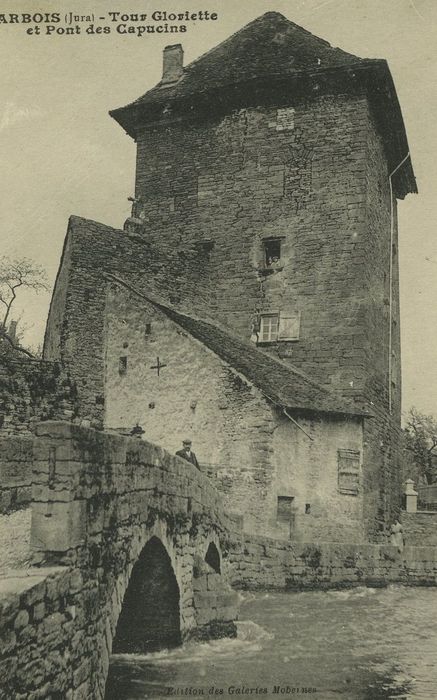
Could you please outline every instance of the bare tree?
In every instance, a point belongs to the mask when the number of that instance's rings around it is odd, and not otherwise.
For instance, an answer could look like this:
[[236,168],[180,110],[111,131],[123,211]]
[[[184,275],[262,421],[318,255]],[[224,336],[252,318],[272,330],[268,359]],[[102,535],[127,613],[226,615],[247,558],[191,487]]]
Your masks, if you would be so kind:
[[427,483],[433,483],[436,479],[437,475],[436,471],[437,449],[437,420],[431,415],[425,415],[413,407],[409,411],[404,431],[406,449],[409,453],[417,469],[417,473],[425,479]]
[[50,290],[45,269],[29,258],[11,259],[3,256],[0,261],[0,338],[4,340],[17,349],[31,357],[33,355],[15,342],[8,332],[11,314],[14,304],[21,289],[31,289],[37,293]]

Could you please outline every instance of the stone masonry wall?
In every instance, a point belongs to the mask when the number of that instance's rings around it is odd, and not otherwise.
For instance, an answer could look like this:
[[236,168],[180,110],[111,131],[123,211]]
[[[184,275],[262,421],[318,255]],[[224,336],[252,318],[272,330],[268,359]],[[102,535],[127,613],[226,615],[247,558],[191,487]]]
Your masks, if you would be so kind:
[[[364,499],[363,470],[363,446],[361,421],[331,416],[309,416],[295,411],[292,415],[300,427],[293,423],[283,414],[277,412],[276,425],[272,443],[272,462],[274,466],[274,481],[270,501],[270,511],[276,515],[276,496],[293,496],[293,522],[286,533],[287,524],[275,523],[276,527],[272,531],[276,537],[281,526],[287,539],[305,541],[344,541],[346,530],[348,541],[359,542],[365,541],[363,505]],[[339,480],[339,450],[351,450],[358,456],[359,468],[356,493],[347,493],[341,490]]]
[[141,292],[156,294],[164,300],[194,309],[210,305],[211,290],[205,291],[205,278],[209,272],[208,262],[204,251],[191,243],[175,245],[173,241],[164,240],[152,247],[140,236],[72,216],[69,222],[66,242],[48,319],[44,347],[44,357],[48,360],[60,360],[69,367],[78,389],[79,408],[82,416],[90,421],[91,427],[101,428],[103,424],[104,344],[104,313],[107,282],[105,272],[123,275],[123,279]]
[[65,341],[65,336],[68,332],[68,324],[65,317],[67,302],[70,293],[69,289],[71,265],[71,239],[67,236],[64,243],[64,248],[62,254],[62,263],[59,267],[51,301],[46,332],[44,354],[45,358],[59,360],[62,355],[61,350]]
[[401,517],[401,521],[403,528],[403,533],[406,544],[418,547],[425,546],[437,546],[437,511],[419,511],[415,513],[408,513],[402,510]]
[[[270,406],[261,394],[236,374],[211,351],[193,338],[151,304],[142,303],[116,284],[108,292],[106,337],[105,428],[129,430],[138,422],[145,431],[144,437],[173,453],[182,448],[182,440],[188,435],[193,441],[193,448],[200,463],[213,470],[218,488],[226,493],[227,508],[245,514],[245,528],[266,527],[268,516],[266,500],[273,479],[270,446],[275,425]],[[119,372],[120,357],[126,357],[127,368],[125,372]],[[158,356],[165,365],[158,376],[155,366]]]
[[[400,418],[401,400],[400,344],[398,245],[396,198],[390,199],[389,175],[382,142],[375,129],[369,128],[367,132],[365,234],[362,242],[361,257],[363,272],[363,285],[366,292],[366,301],[363,310],[367,332],[363,343],[366,374],[364,394],[376,419],[365,423],[364,440],[366,447],[364,459],[366,464],[365,476],[367,484],[365,502],[366,526],[368,538],[377,540],[399,514],[402,481],[401,452],[402,439]],[[391,209],[393,217],[393,242],[390,241],[391,219]],[[392,279],[390,282],[390,257],[392,257]],[[392,330],[390,347],[390,322]],[[389,390],[392,396],[389,402]]]
[[36,700],[40,698],[60,698],[70,700],[88,697],[84,683],[91,670],[95,641],[86,636],[85,630],[93,621],[93,613],[80,602],[84,596],[80,593],[83,583],[79,572],[69,570],[64,567],[47,567],[42,569],[12,571],[0,580],[0,671],[1,695],[4,700]]
[[[300,340],[274,343],[268,349],[305,370],[311,376],[359,402],[364,401],[377,419],[366,424],[364,461],[367,535],[377,539],[397,514],[400,502],[400,472],[398,459],[400,394],[400,365],[396,202],[393,202],[394,230],[392,296],[392,377],[388,376],[390,257],[390,189],[385,155],[365,96],[327,95],[315,99],[289,98],[289,118],[285,123],[274,105],[242,110],[200,122],[163,123],[145,128],[138,141],[136,195],[141,200],[137,209],[145,218],[144,239],[152,244],[159,239],[173,240],[182,230],[186,241],[193,240],[199,231],[214,245],[210,255],[211,285],[215,287],[216,318],[249,339],[254,317],[263,312],[300,313]],[[276,237],[281,243],[281,265],[273,271],[263,271],[263,240]],[[392,382],[393,416],[388,416],[388,386]]]
[[[293,118],[282,124],[275,106],[251,108],[200,122],[167,122],[147,128],[138,139],[136,195],[141,201],[138,206],[145,218],[144,241],[153,246],[159,240],[175,241],[182,234],[187,245],[197,237],[199,232],[214,244],[210,257],[210,287],[215,288],[216,318],[249,340],[255,309],[263,311],[301,312],[300,341],[279,343],[271,349],[301,367],[317,380],[330,384],[353,396],[362,391],[364,381],[363,346],[366,331],[363,310],[367,303],[362,283],[362,251],[366,245],[365,232],[367,133],[371,129],[366,98],[338,95],[290,101]],[[268,275],[263,272],[263,239],[276,236],[282,240],[281,271]]]
[[0,513],[10,512],[26,505],[30,502],[31,498],[32,471],[33,453],[33,446],[31,437],[20,437],[14,436],[5,437],[0,435]]
[[245,536],[243,543],[236,542],[230,557],[232,585],[237,588],[256,589],[293,589],[300,590],[318,588],[333,588],[363,585],[370,586],[385,586],[391,583],[401,583],[407,585],[437,585],[437,546],[407,546],[402,554],[398,553],[397,548],[390,545],[330,543],[294,543],[280,542],[265,537]]
[[38,421],[51,419],[70,420],[77,414],[76,387],[68,369],[61,367],[60,363],[46,361],[30,360],[21,356],[2,356],[0,360],[0,436],[9,436],[14,435],[25,436],[33,434],[35,425]]
[[[255,318],[267,311],[300,315],[299,339],[266,345],[268,350],[304,369],[309,375],[370,409],[375,406],[376,420],[365,433],[366,452],[363,462],[368,537],[378,538],[393,519],[399,506],[400,484],[397,454],[399,378],[397,261],[393,267],[393,329],[395,413],[389,418],[387,402],[388,321],[386,306],[390,249],[390,209],[388,176],[384,153],[364,94],[289,98],[289,104],[259,106],[196,120],[172,121],[171,117],[147,127],[138,137],[135,220],[126,233],[72,216],[62,266],[68,273],[68,289],[64,295],[60,272],[47,328],[44,356],[70,362],[79,388],[81,411],[98,428],[103,421],[105,271],[119,274],[141,292],[157,294],[183,310],[215,319],[249,339]],[[273,272],[264,270],[264,241],[270,237],[281,241],[281,265]]]
[[[138,422],[145,432],[145,438],[173,452],[181,448],[183,439],[188,435],[193,441],[193,448],[203,469],[213,477],[218,488],[224,494],[227,507],[244,515],[244,530],[255,533],[261,531],[270,535],[306,539],[343,539],[345,526],[354,541],[363,541],[363,476],[356,495],[340,493],[338,487],[338,449],[357,450],[361,463],[363,450],[361,421],[324,415],[308,417],[292,412],[306,434],[267,401],[261,393],[233,371],[206,347],[194,339],[152,304],[142,301],[116,283],[109,288],[106,308],[105,407],[105,427],[128,432]],[[277,496],[292,497],[296,514],[295,525],[290,532],[291,523],[277,522]],[[158,376],[156,367],[158,355],[163,366]]]
[[[111,648],[119,616],[133,567],[144,547],[154,537],[159,539],[169,556],[179,589],[180,627],[182,638],[210,633],[218,636],[231,633],[236,613],[236,597],[227,584],[229,546],[239,525],[224,512],[222,500],[207,478],[191,465],[159,448],[136,439],[106,434],[65,423],[48,422],[38,425],[34,448],[32,518],[31,542],[36,561],[44,566],[64,565],[77,572],[81,582],[74,603],[76,616],[82,616],[82,625],[70,625],[78,633],[75,642],[76,656],[71,665],[74,673],[74,698],[84,697],[103,698]],[[204,558],[212,541],[221,556],[221,585],[213,584],[214,606],[207,607],[202,597],[194,597],[194,555]],[[20,683],[28,683],[28,689],[35,680],[21,678]],[[206,571],[204,577],[205,591],[210,590]],[[85,659],[82,649],[89,651]]]

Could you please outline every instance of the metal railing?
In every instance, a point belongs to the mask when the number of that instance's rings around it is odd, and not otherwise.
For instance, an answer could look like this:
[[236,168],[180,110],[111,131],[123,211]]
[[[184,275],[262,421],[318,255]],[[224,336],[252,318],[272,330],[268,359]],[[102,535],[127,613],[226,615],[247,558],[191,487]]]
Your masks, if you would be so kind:
[[427,485],[417,485],[418,501],[417,506],[418,510],[437,511],[437,483],[433,484]]

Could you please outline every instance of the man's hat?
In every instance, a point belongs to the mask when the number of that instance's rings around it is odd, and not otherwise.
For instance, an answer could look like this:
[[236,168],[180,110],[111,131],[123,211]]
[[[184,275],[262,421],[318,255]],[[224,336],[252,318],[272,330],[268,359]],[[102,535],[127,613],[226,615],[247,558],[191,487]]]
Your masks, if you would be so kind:
[[183,442],[184,445],[191,445],[192,443],[191,439],[187,438],[188,439],[184,439]]

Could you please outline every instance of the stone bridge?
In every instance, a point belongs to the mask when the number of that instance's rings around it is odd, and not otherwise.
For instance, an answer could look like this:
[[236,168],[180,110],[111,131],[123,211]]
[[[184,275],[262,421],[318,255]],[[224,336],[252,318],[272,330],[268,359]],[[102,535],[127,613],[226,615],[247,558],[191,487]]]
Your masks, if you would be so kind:
[[179,644],[189,638],[204,639],[235,634],[236,594],[230,588],[229,583],[238,588],[293,590],[401,583],[407,585],[437,585],[437,546],[407,546],[402,554],[391,544],[304,542],[278,540],[242,532],[241,519],[224,512],[221,498],[209,479],[192,465],[142,440],[94,431],[63,422],[45,422],[38,425],[30,454],[28,443],[18,436],[14,445],[7,440],[9,459],[32,464],[32,517],[31,538],[34,566],[0,577],[0,698],[7,700],[101,700],[104,696],[111,651],[147,651]]
[[235,635],[236,595],[228,585],[231,543],[241,535],[239,522],[223,511],[221,498],[206,476],[189,463],[147,442],[114,434],[107,434],[61,422],[45,422],[38,425],[33,447],[32,512],[31,542],[35,567],[17,572],[0,581],[0,674],[3,698],[103,699],[111,652],[147,651],[177,645],[189,638],[208,638]]

